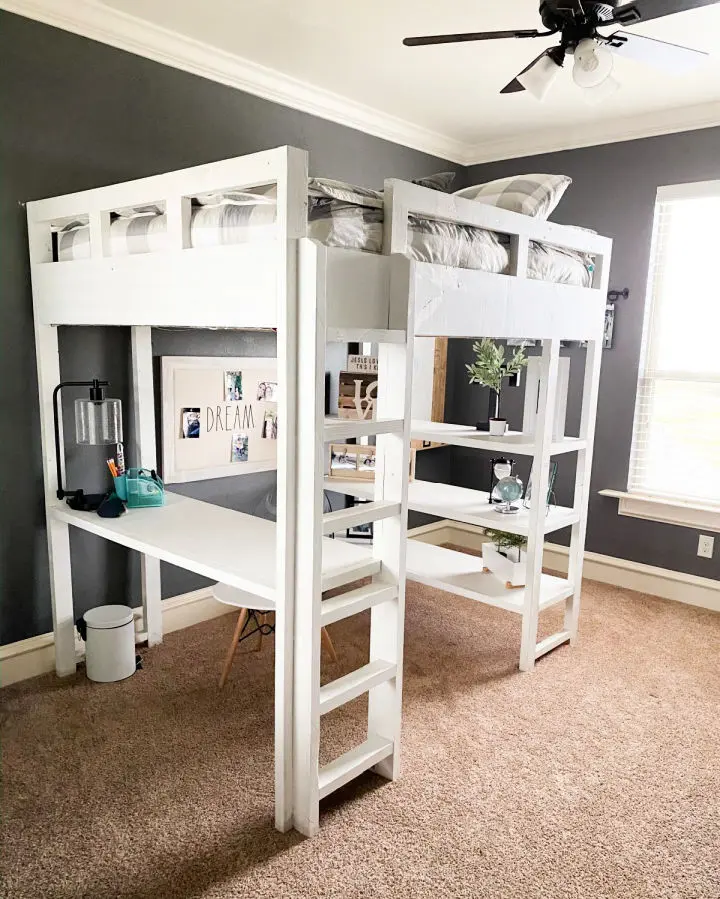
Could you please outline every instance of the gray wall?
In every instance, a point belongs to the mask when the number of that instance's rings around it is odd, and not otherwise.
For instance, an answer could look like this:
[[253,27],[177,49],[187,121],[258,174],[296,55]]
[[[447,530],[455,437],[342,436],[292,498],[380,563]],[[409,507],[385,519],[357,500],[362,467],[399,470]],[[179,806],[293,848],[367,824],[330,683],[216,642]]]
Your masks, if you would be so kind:
[[[24,202],[289,144],[310,150],[311,173],[370,186],[381,186],[385,177],[413,178],[450,167],[446,162],[17,16],[0,11],[0,287],[0,394],[6,430],[0,445],[0,643],[7,643],[52,629],[43,512],[38,413]],[[72,534],[76,614],[105,601],[138,601],[137,562],[126,551],[84,533]],[[126,329],[60,329],[62,377],[66,378],[107,377],[112,383],[112,394],[127,400],[129,335]],[[156,331],[154,335],[154,354],[242,355],[272,353],[272,335]],[[261,512],[273,478],[264,475],[207,482],[183,488],[192,495],[253,512]],[[69,478],[87,488],[102,486],[103,460],[89,450],[70,449]],[[200,580],[165,565],[163,573],[163,594],[170,595],[197,587]]]
[[[613,556],[714,578],[720,578],[720,549],[712,560],[697,558],[697,531],[617,516],[617,501],[596,494],[602,488],[626,489],[655,196],[657,186],[720,178],[720,128],[715,128],[477,166],[468,171],[468,185],[523,172],[563,173],[574,179],[552,218],[556,222],[586,226],[615,239],[610,282],[611,289],[630,288],[630,299],[616,304],[615,347],[604,352],[600,391],[587,544],[587,549]],[[463,363],[472,359],[471,346],[467,341],[452,341],[449,356],[448,414],[452,421],[475,423],[480,408],[486,408],[477,388],[468,388]],[[574,347],[566,351],[572,356],[569,426],[577,429],[584,351]],[[480,468],[476,459],[456,449],[452,457],[454,482],[469,487],[479,482]],[[570,457],[560,459],[560,500],[570,500]],[[521,414],[520,396],[507,396],[510,420]],[[698,336],[703,336],[703,321],[698,321]]]

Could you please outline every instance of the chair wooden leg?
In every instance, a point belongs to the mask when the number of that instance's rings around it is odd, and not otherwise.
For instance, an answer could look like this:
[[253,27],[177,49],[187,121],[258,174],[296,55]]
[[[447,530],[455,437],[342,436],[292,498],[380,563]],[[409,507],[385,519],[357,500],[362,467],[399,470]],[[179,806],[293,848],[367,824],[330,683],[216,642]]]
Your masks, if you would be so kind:
[[230,646],[227,653],[219,681],[219,688],[223,687],[229,675],[237,647],[244,628],[248,618],[248,609],[242,608],[239,613],[235,629]]
[[260,652],[262,648],[263,642],[263,633],[261,628],[263,627],[266,621],[266,614],[262,614],[256,613],[256,617],[258,624],[259,629],[258,632],[258,640],[254,650],[252,650],[256,652]]
[[327,628],[323,627],[321,633],[322,642],[331,658],[333,662],[338,663],[338,658],[333,643],[327,630]]

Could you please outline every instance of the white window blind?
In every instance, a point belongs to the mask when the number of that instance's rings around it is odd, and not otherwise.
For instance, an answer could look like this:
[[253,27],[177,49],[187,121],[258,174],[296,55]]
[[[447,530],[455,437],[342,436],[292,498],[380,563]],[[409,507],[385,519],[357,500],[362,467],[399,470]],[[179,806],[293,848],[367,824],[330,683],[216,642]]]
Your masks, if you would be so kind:
[[707,182],[659,189],[655,212],[653,242],[633,435],[628,492],[684,502],[720,507],[720,182]]

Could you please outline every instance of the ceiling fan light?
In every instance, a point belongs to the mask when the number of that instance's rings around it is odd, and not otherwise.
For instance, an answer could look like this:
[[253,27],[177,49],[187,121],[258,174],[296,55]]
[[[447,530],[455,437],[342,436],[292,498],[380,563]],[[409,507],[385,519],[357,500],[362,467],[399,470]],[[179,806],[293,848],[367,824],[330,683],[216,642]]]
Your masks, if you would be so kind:
[[585,89],[593,88],[603,83],[606,79],[610,78],[613,70],[613,55],[609,49],[601,45],[596,41],[590,38],[579,41],[574,53],[573,79],[578,86]]
[[544,55],[535,65],[517,77],[517,81],[530,93],[537,99],[541,101],[545,98],[561,70],[560,66],[548,55]]
[[583,99],[587,105],[594,106],[603,102],[608,99],[618,91],[621,86],[620,82],[612,76],[610,76],[598,85],[582,89],[582,95]]

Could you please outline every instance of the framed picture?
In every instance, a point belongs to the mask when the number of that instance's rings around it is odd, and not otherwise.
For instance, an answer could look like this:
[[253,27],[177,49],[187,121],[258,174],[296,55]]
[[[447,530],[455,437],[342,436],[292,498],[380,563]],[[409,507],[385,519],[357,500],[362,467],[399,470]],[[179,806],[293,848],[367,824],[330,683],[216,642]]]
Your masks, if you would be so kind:
[[277,435],[282,423],[278,421],[277,359],[264,357],[163,357],[161,363],[162,383],[162,477],[167,484],[180,483],[272,470],[277,467]]
[[[363,480],[374,481],[375,473],[376,450],[375,446],[363,444],[331,444],[328,468],[328,477],[347,480]],[[411,447],[410,455],[409,482],[414,479],[415,472],[416,450]]]
[[[554,486],[556,481],[558,465],[557,461],[551,461],[549,465],[548,491],[546,501],[548,507],[555,504]],[[525,508],[529,508],[532,496],[533,472],[531,469],[523,499],[523,504]]]
[[[372,522],[360,524],[347,529],[346,534],[347,538],[352,539],[357,539],[372,540],[374,535],[373,526]],[[355,500],[353,506],[363,505],[371,501],[354,498]]]

